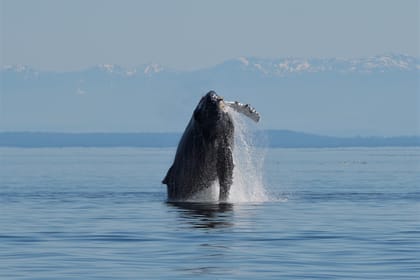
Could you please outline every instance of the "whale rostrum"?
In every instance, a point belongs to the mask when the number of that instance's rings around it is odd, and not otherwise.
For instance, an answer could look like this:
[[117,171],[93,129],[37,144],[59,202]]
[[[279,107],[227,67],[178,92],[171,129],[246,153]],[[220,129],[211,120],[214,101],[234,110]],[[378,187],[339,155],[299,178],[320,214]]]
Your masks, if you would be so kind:
[[243,114],[251,119],[256,122],[258,122],[260,119],[260,115],[253,107],[248,104],[244,104],[237,101],[224,101],[224,103],[228,106],[232,108],[236,111]]

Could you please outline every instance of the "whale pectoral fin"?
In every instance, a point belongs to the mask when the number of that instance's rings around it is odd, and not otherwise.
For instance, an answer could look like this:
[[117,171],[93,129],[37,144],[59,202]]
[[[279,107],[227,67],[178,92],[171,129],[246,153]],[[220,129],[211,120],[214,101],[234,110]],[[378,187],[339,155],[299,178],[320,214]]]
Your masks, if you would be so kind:
[[232,108],[236,111],[243,114],[248,117],[252,119],[253,121],[258,122],[260,119],[260,115],[252,106],[248,104],[245,104],[235,101],[234,102],[228,101],[223,102],[228,106]]
[[233,180],[233,170],[234,166],[233,161],[232,151],[230,147],[225,147],[219,152],[217,170],[220,187],[219,197],[219,201],[226,201],[228,198],[230,190]]

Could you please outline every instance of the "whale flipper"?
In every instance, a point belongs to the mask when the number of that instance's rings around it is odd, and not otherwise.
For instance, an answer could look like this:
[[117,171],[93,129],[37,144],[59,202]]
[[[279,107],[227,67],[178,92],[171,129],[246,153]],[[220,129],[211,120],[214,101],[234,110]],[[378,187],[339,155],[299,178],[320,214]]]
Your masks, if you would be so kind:
[[225,101],[224,103],[235,110],[236,111],[243,114],[248,117],[252,119],[253,121],[258,122],[260,119],[260,115],[253,107],[248,104],[244,104],[237,101],[231,102],[233,101]]

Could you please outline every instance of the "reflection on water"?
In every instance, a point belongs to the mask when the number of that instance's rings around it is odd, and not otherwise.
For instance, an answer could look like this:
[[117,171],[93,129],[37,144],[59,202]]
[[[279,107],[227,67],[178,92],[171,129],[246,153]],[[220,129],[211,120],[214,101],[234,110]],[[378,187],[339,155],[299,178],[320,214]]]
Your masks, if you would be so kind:
[[[235,274],[235,268],[226,264],[232,249],[229,244],[224,241],[226,237],[225,230],[217,230],[220,229],[225,229],[233,227],[233,204],[229,203],[205,202],[166,202],[170,208],[175,209],[179,217],[180,224],[191,238],[188,239],[188,245],[194,253],[194,262],[189,261],[183,262],[177,262],[177,266],[173,267],[173,272],[176,276],[181,274],[183,278],[194,279],[200,277],[211,277],[211,279],[227,275]],[[198,231],[192,231],[191,228],[201,229]],[[178,254],[177,258],[182,258]]]
[[232,220],[233,204],[227,203],[212,203],[178,202],[167,202],[167,204],[179,210],[180,217],[186,222],[196,228],[218,228],[231,227],[233,224]]

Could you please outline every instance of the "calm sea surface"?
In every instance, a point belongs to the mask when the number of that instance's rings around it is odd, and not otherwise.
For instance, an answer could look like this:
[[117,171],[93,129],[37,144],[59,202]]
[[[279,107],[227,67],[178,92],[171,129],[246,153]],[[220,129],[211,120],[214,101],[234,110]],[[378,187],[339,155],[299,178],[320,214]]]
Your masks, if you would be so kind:
[[195,279],[199,278],[210,279],[419,279],[420,271],[420,148],[298,149],[267,149],[263,177],[268,200],[227,204],[205,203],[170,204],[166,202],[166,189],[160,183],[174,156],[174,149],[109,148],[101,149],[64,148],[60,149],[24,149],[0,148],[0,279]]

